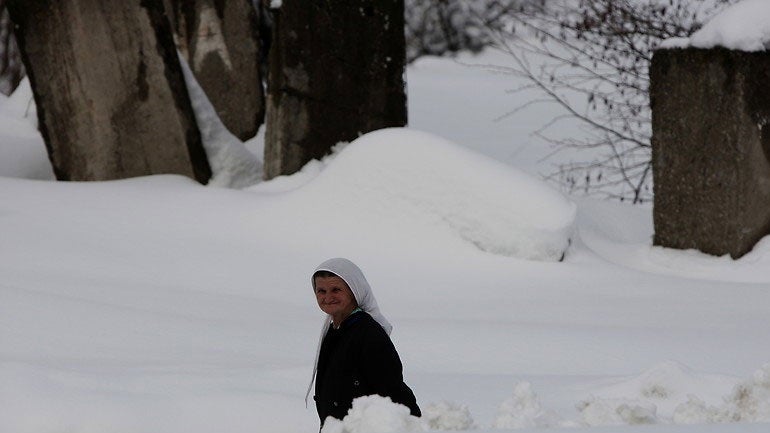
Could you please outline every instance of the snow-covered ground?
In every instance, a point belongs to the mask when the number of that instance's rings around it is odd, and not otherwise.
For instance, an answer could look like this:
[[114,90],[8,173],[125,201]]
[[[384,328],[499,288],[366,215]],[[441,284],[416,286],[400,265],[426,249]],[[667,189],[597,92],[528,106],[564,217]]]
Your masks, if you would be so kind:
[[[392,336],[404,362],[406,379],[427,416],[417,423],[377,398],[360,402],[349,420],[330,424],[329,432],[365,432],[463,428],[486,432],[504,430],[628,433],[770,432],[770,296],[770,243],[764,242],[740,261],[651,247],[651,208],[571,197],[577,210],[549,187],[522,173],[548,172],[547,149],[527,135],[549,113],[534,111],[498,122],[492,120],[520,103],[503,92],[517,85],[508,77],[461,64],[503,62],[499,54],[488,52],[479,57],[463,56],[460,61],[424,58],[408,70],[411,127],[446,137],[460,147],[426,134],[398,130],[373,134],[339,151],[336,157],[309,165],[303,172],[242,190],[206,187],[176,175],[97,183],[52,183],[44,149],[19,95],[0,105],[0,433],[91,432],[312,432],[319,428],[314,409],[302,402],[311,370],[321,316],[307,280],[316,265],[329,257],[346,256],[362,266],[383,310],[395,327]],[[563,261],[522,259],[509,246],[530,239],[569,243]],[[393,140],[393,155],[382,149],[386,140]]]

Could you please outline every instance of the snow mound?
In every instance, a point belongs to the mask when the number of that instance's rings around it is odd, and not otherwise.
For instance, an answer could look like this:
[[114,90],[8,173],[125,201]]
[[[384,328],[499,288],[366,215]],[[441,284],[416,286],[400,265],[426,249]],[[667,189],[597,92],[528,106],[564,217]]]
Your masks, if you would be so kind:
[[180,54],[179,59],[181,64],[192,106],[201,135],[202,142],[213,174],[208,185],[235,188],[243,188],[260,182],[263,174],[263,166],[261,161],[245,147],[245,145],[226,128],[219,118],[214,108],[198,83],[184,58]]
[[666,423],[683,424],[705,424],[739,422],[770,422],[770,362],[755,372],[751,378],[734,386],[732,391],[718,403],[714,397],[735,380],[723,376],[697,375],[678,363],[670,361],[658,365],[638,376],[617,385],[600,390],[601,397],[592,396],[577,405],[583,424],[589,426]]
[[341,142],[333,146],[330,154],[319,160],[315,159],[308,162],[297,172],[293,174],[277,176],[269,181],[256,184],[248,189],[254,192],[274,194],[289,192],[298,189],[307,184],[317,177],[336,157],[349,143],[347,142]]
[[[610,406],[612,411],[626,411],[630,408],[637,406],[642,409],[634,411],[640,415],[643,410],[650,413],[642,417],[649,421],[653,420],[652,416],[663,418],[669,418],[673,416],[677,408],[689,402],[693,396],[712,402],[718,402],[736,383],[735,378],[716,375],[697,374],[682,364],[675,361],[666,361],[656,365],[636,376],[625,379],[615,384],[598,390],[594,395],[599,398],[592,397],[589,401],[580,403],[579,407],[585,406],[588,402],[593,408],[586,407],[587,412],[596,412],[599,405]],[[606,419],[611,424],[621,421],[625,423],[629,421],[622,418],[612,417]],[[640,420],[634,415],[633,420]]]
[[645,404],[635,400],[619,399],[608,399],[592,397],[576,405],[581,417],[582,423],[587,426],[631,425],[642,424],[654,424],[659,421],[656,413],[657,407],[653,404]]
[[431,134],[402,128],[389,128],[364,135],[351,143],[332,160],[315,179],[300,190],[313,196],[334,198],[336,207],[352,212],[365,206],[378,212],[379,218],[405,218],[393,215],[394,210],[431,224],[447,228],[464,240],[489,253],[534,260],[560,261],[569,243],[576,212],[575,204],[543,182],[517,170]]
[[531,384],[527,382],[521,382],[515,385],[512,397],[504,401],[500,404],[496,418],[493,424],[493,428],[502,429],[514,429],[544,427],[551,427],[559,425],[559,420],[555,413],[543,409],[536,394],[532,389]]
[[[551,427],[588,427],[663,424],[715,424],[741,422],[770,422],[770,362],[755,372],[751,378],[736,385],[737,380],[731,377],[695,373],[686,367],[674,361],[667,361],[654,366],[641,374],[608,387],[597,389],[594,394],[576,404],[579,415],[578,420],[561,420],[555,412],[544,410],[529,383],[523,382],[516,385],[513,396],[500,405],[493,428],[508,429]],[[725,397],[725,393],[731,386],[733,390]]]
[[686,47],[705,48],[713,48],[718,46],[730,49],[752,52],[767,50],[770,46],[770,2],[766,0],[744,0],[727,8],[717,15],[689,38],[673,38],[664,42],[660,48],[682,48]]
[[695,395],[688,395],[688,401],[678,406],[673,413],[672,420],[675,424],[702,424],[721,423],[730,421],[726,417],[726,412],[714,406],[709,405]]
[[719,376],[709,376],[695,373],[686,366],[678,362],[669,360],[657,364],[635,377],[630,378],[614,386],[605,388],[603,392],[607,394],[622,395],[648,400],[652,402],[662,403],[671,400],[685,400],[688,394],[695,393],[699,394],[712,389],[727,389],[734,382],[730,379]]
[[330,417],[326,419],[321,433],[378,433],[427,431],[428,427],[418,418],[410,415],[409,409],[405,406],[394,403],[390,398],[373,395],[356,398],[352,403],[352,407],[346,416],[341,421]]
[[443,430],[456,431],[474,429],[474,422],[467,406],[445,401],[443,402],[429,404],[422,409],[422,418],[432,430]]
[[760,369],[756,371],[750,379],[738,385],[726,400],[726,419],[730,420],[748,422],[770,422],[770,363],[767,363]]
[[770,422],[770,362],[754,373],[751,378],[737,385],[729,396],[724,398],[723,404],[716,406],[707,404],[695,396],[691,396],[687,402],[677,407],[674,413],[673,421],[678,424],[724,423],[731,422]]

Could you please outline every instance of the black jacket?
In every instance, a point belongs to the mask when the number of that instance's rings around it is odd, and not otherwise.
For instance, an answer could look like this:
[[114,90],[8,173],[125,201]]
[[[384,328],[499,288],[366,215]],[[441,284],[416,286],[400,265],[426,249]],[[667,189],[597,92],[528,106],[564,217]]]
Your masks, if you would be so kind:
[[341,325],[339,329],[330,328],[322,343],[319,356],[314,399],[321,423],[329,416],[339,419],[343,419],[351,407],[353,398],[376,394],[388,397],[395,402],[408,407],[412,415],[417,416],[421,415],[415,396],[409,387],[403,381],[401,361],[389,337],[382,327],[367,312],[359,311],[348,317]]

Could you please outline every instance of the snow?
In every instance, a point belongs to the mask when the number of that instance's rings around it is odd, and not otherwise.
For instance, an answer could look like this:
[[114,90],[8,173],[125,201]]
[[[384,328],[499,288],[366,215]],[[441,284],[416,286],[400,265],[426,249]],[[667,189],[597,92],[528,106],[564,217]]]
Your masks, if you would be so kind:
[[516,429],[541,427],[551,427],[559,424],[556,413],[544,410],[537,396],[529,382],[522,382],[514,385],[513,396],[503,401],[500,405],[493,427],[497,429]]
[[430,430],[458,431],[475,429],[475,425],[471,414],[467,406],[447,401],[440,401],[440,402],[428,404],[422,408],[422,418]]
[[201,135],[202,142],[207,155],[212,172],[212,177],[209,181],[209,185],[236,188],[240,188],[256,184],[262,179],[263,169],[261,160],[248,150],[245,145],[227,129],[219,118],[213,106],[198,83],[184,58],[179,54],[179,59],[190,97],[192,106]]
[[[37,172],[48,160],[20,98],[0,101],[0,389],[0,432],[305,432],[318,430],[317,415],[303,401],[321,315],[308,289],[309,274],[324,258],[346,256],[361,266],[394,327],[392,337],[404,363],[406,379],[426,415],[417,421],[381,397],[364,398],[346,420],[330,421],[327,429],[342,431],[472,430],[481,433],[506,431],[595,433],[766,433],[770,419],[770,267],[767,240],[739,261],[653,247],[651,207],[564,197],[527,175],[543,171],[542,150],[524,131],[548,113],[530,114],[496,123],[506,99],[475,100],[519,84],[451,60],[425,59],[409,69],[411,128],[370,133],[294,175],[240,189],[206,187],[184,177],[168,175],[95,183],[55,182]],[[562,261],[532,260],[501,254],[517,239],[563,239],[569,226],[571,242]],[[496,52],[462,57],[460,61],[485,63],[499,61]]]
[[770,48],[770,3],[766,0],[743,0],[726,8],[688,38],[673,38],[663,42],[660,48],[679,48],[692,47],[705,49],[719,47],[748,52],[764,51]]
[[12,177],[25,177],[31,179],[50,180],[54,178],[53,171],[39,133],[37,131],[37,117],[31,89],[28,78],[24,78],[17,89],[10,97],[0,94],[0,174]]
[[386,433],[427,431],[428,427],[421,419],[410,415],[408,407],[393,403],[388,397],[374,396],[359,397],[353,401],[352,407],[346,416],[341,421],[330,417],[326,420],[321,433]]
[[[392,237],[398,237],[400,232],[427,234],[439,230],[449,232],[486,252],[535,260],[560,260],[569,243],[577,207],[560,193],[538,179],[431,134],[399,128],[392,128],[366,134],[348,145],[309,183],[286,199],[312,203],[314,217],[331,221],[340,227],[353,227],[363,220],[368,227],[375,221],[382,221],[381,233],[393,231]],[[471,176],[457,176],[462,172],[475,173]],[[366,232],[367,227],[361,227],[361,232]],[[253,191],[262,191],[260,185]],[[308,181],[306,174],[299,176]]]

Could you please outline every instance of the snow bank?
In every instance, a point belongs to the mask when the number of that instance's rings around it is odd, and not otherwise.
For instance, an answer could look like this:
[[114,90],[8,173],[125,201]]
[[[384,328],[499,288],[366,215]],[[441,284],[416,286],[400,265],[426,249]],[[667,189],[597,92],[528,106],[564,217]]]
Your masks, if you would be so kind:
[[402,405],[394,403],[390,398],[374,395],[356,398],[353,402],[352,407],[346,416],[341,421],[330,417],[325,422],[321,433],[362,433],[415,432],[433,430],[445,430],[453,431],[468,430],[474,428],[473,420],[467,407],[450,402],[443,402],[426,405],[421,418],[411,416],[408,408]]
[[636,376],[625,379],[613,385],[596,390],[595,395],[609,400],[617,399],[616,407],[629,402],[646,407],[655,406],[653,411],[665,417],[670,417],[677,406],[688,401],[689,395],[696,395],[707,401],[717,403],[736,383],[735,378],[723,376],[702,374],[696,373],[687,367],[675,361],[665,361],[654,366]]
[[579,403],[577,407],[581,415],[581,424],[589,426],[648,424],[703,424],[737,422],[770,422],[770,362],[755,372],[751,378],[734,386],[733,390],[718,402],[715,396],[723,391],[733,380],[720,376],[696,374],[680,364],[670,361],[658,365],[636,377],[597,392],[606,395],[619,395],[615,397],[591,397]]
[[179,58],[182,68],[204,148],[207,154],[212,173],[209,185],[236,188],[241,188],[255,184],[261,181],[263,170],[262,162],[253,154],[247,150],[243,143],[228,130],[221,121],[209,100],[193,75],[186,61],[180,55]]
[[[595,391],[592,396],[578,403],[577,407],[581,415],[581,423],[589,426],[669,423],[672,419],[683,421],[683,415],[676,416],[676,412],[692,402],[695,395],[698,401],[717,402],[736,383],[734,378],[714,375],[698,374],[678,362],[667,361],[656,365],[636,376],[624,379],[613,385],[604,387]],[[698,408],[691,408],[695,412]]]
[[428,427],[419,418],[411,416],[408,407],[392,402],[391,398],[374,395],[361,397],[353,400],[352,407],[346,416],[341,421],[330,417],[326,419],[321,433],[371,433],[408,432],[427,431]]
[[506,400],[499,406],[497,416],[492,426],[498,429],[511,429],[557,427],[584,427],[665,424],[706,424],[740,422],[770,422],[770,362],[757,370],[750,379],[735,385],[736,380],[730,377],[695,373],[688,368],[674,361],[668,361],[654,366],[638,375],[595,390],[576,405],[579,415],[578,420],[563,420],[553,411],[543,408],[536,394],[528,382],[517,383],[512,397]]
[[687,47],[704,48],[722,47],[742,51],[763,51],[770,48],[770,1],[764,0],[744,0],[727,8],[717,15],[689,38],[673,38],[665,41],[661,44],[661,48],[683,48]]
[[649,424],[653,424],[658,422],[655,405],[639,403],[633,400],[619,399],[604,399],[593,397],[578,404],[577,408],[580,412],[583,425],[590,426],[599,426]]
[[[348,212],[359,212],[363,208],[379,213],[376,218],[398,220],[408,215],[406,222],[410,224],[419,221],[435,226],[443,227],[482,250],[490,253],[527,259],[556,261],[562,258],[569,243],[576,212],[575,204],[543,182],[512,168],[431,134],[402,128],[391,128],[366,134],[351,143],[332,160],[324,163],[317,176],[299,190],[303,196],[325,197],[324,201],[335,200],[336,214],[341,208]],[[268,192],[272,181],[261,184],[254,191]]]
[[443,402],[429,404],[422,409],[422,420],[427,423],[430,429],[435,430],[445,430],[454,431],[467,430],[475,428],[473,419],[467,406],[445,401]]
[[728,414],[727,419],[738,421],[751,422],[770,422],[770,363],[767,363],[760,369],[755,372],[752,378],[737,386],[733,392],[726,401],[727,411]]
[[740,422],[770,422],[770,362],[754,373],[751,378],[737,385],[729,396],[724,398],[723,404],[717,406],[709,405],[694,395],[685,403],[677,407],[673,417],[674,423],[689,424]]
[[527,382],[521,382],[515,385],[512,397],[502,402],[498,409],[498,413],[492,427],[499,429],[515,429],[541,427],[550,427],[559,425],[559,421],[557,415],[553,412],[544,410],[541,406],[540,402],[536,394],[532,389],[531,384]]

